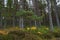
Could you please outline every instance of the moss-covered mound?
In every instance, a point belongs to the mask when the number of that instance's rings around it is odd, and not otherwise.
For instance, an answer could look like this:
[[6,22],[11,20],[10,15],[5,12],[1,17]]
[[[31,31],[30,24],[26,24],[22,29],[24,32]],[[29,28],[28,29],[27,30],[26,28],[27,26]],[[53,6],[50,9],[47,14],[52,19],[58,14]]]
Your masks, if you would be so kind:
[[43,40],[41,38],[36,35],[33,34],[29,32],[21,31],[12,31],[10,32],[6,35],[3,36],[3,35],[0,36],[1,40]]

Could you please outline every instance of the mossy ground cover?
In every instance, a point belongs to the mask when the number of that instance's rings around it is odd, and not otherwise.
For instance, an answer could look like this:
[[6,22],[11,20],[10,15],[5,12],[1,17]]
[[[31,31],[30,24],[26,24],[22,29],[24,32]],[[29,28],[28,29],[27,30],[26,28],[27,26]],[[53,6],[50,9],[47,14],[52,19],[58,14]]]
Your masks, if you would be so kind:
[[42,28],[30,27],[24,28],[22,29],[18,27],[11,27],[13,28],[8,28],[1,30],[0,31],[0,40],[55,40],[59,39],[60,40],[60,29],[56,28],[54,28],[54,32],[50,32],[48,27],[40,27]]

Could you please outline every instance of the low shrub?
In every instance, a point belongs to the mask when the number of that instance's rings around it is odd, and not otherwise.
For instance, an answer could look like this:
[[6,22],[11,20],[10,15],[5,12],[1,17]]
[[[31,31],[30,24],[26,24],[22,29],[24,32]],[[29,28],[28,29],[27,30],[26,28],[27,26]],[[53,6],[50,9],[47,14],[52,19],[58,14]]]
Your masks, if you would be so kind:
[[0,40],[4,40],[4,39],[3,35],[0,35]]
[[10,37],[12,35],[14,40],[42,40],[40,37],[29,32],[21,31],[13,31],[9,33]]
[[60,38],[60,32],[53,32],[54,37],[59,38]]

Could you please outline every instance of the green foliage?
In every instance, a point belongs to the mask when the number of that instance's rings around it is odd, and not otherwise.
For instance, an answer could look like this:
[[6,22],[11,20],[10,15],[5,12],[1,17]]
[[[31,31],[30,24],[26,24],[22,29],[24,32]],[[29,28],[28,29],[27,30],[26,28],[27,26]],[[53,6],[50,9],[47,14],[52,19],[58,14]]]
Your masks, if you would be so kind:
[[31,20],[38,20],[36,21],[41,20],[44,18],[44,14],[42,14],[42,16],[33,15],[31,16],[26,17]]
[[16,34],[17,38],[16,36],[17,39],[15,40],[19,39],[17,40],[41,40],[41,38],[40,38],[36,35],[33,34],[29,32],[24,31],[26,32],[22,31],[14,31],[16,32],[11,32],[8,34],[13,34],[15,36]]
[[56,28],[55,26],[54,30],[53,35],[58,38],[59,36],[60,38],[60,28]]
[[4,36],[0,34],[0,40],[4,40]]
[[56,38],[60,38],[60,31],[57,27],[56,30],[54,27],[54,32],[50,32],[48,27],[47,27],[41,26],[43,27],[38,28],[35,30],[27,30],[30,32],[36,35],[37,35],[43,39],[51,39],[55,37]]
[[[7,7],[4,7],[4,13],[3,11],[1,15],[5,17],[9,17],[13,16],[13,12],[12,14],[13,11],[13,8],[11,8],[10,9]],[[12,10],[10,10],[11,9],[12,9]]]
[[60,36],[60,32],[53,32],[54,37],[59,38]]
[[21,16],[25,17],[26,16],[30,16],[34,14],[32,13],[34,12],[30,11],[21,10],[17,12],[16,15],[17,16]]
[[3,7],[2,0],[0,0],[0,9]]
[[40,5],[39,6],[40,10],[45,10],[43,9],[47,6],[46,5],[44,0],[42,4],[42,0],[40,0],[39,3]]
[[7,4],[8,8],[11,8],[12,4],[12,0],[7,0]]
[[13,15],[10,13],[2,13],[2,16],[7,17],[11,17]]

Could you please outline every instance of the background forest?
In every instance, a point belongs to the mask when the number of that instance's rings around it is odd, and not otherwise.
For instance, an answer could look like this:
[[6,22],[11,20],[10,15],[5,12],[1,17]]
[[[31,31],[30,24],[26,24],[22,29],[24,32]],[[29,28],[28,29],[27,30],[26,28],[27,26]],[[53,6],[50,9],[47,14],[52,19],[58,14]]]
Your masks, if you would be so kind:
[[[21,35],[24,37],[23,35],[25,34],[29,34],[24,36],[29,36],[30,39],[30,35],[31,35],[35,34],[34,35],[33,37],[31,36],[32,38],[35,37],[37,34],[39,36],[36,40],[40,40],[39,37],[41,38],[41,37],[45,39],[45,35],[47,40],[49,40],[49,39],[50,38],[51,39],[52,36],[55,37],[56,36],[60,37],[59,33],[60,35],[60,5],[58,4],[60,1],[60,0],[0,0],[0,31],[1,29],[0,34],[7,34],[8,33],[9,38],[10,36],[9,35],[13,34],[13,36],[16,30],[17,35],[23,34]],[[9,39],[7,36],[3,37],[5,36],[2,37],[1,35],[1,40],[8,40],[6,39],[11,40],[28,40],[28,38],[27,37],[22,39],[19,39],[17,36],[17,39],[11,39],[15,36],[12,37],[11,35],[12,38]],[[31,40],[35,40],[35,39],[31,39]],[[19,31],[23,30],[22,31],[22,32]],[[7,39],[4,38],[7,37]],[[54,34],[54,36],[52,35],[53,34]],[[11,32],[12,31],[14,32]],[[44,34],[41,34],[42,33]],[[50,37],[48,38],[47,37]]]

